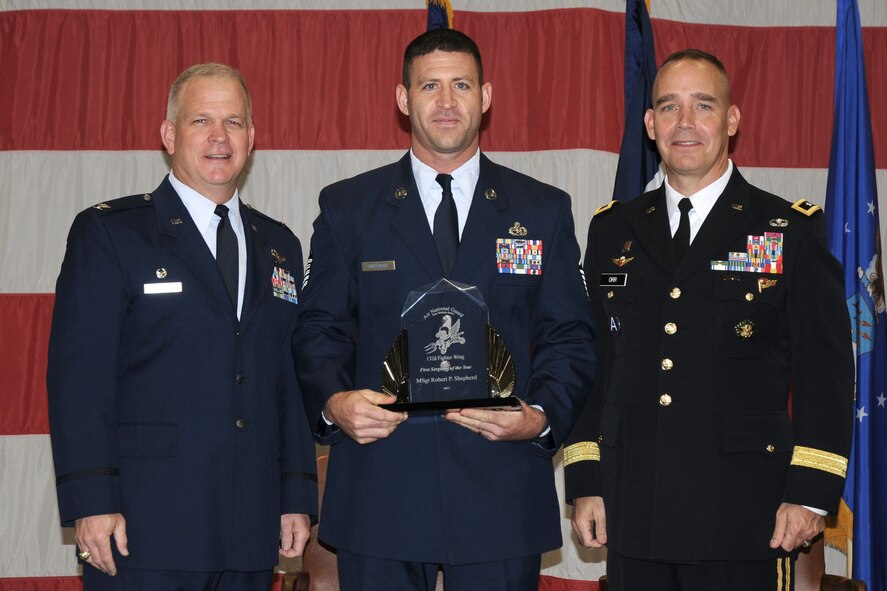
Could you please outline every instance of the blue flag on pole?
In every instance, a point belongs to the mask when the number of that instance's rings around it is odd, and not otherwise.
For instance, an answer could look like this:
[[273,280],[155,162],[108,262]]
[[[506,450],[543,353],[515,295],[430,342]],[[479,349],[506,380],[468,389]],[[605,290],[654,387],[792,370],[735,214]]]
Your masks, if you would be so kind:
[[427,31],[444,28],[442,29],[452,28],[453,24],[453,10],[449,0],[426,0],[427,10],[428,8],[427,19]]
[[858,5],[856,0],[837,0],[835,83],[835,109],[826,201],[829,244],[831,251],[844,265],[846,298],[852,325],[852,336],[856,357],[856,415],[853,444],[843,498],[852,515],[852,537],[851,552],[852,576],[865,581],[871,590],[887,589],[887,403],[887,322],[882,267],[877,192],[870,116]]
[[613,199],[624,201],[640,195],[659,170],[660,158],[654,142],[648,138],[643,120],[645,112],[652,104],[652,85],[657,72],[652,27],[645,0],[626,0],[625,62],[625,124],[613,193]]

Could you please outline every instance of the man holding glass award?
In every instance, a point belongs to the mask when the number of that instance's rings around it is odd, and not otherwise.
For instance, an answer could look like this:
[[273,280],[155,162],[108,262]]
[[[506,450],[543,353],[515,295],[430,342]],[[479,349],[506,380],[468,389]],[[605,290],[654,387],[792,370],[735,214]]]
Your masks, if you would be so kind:
[[484,83],[480,54],[473,40],[455,30],[437,29],[420,35],[406,49],[396,105],[411,121],[411,150],[400,161],[327,187],[321,194],[299,324],[294,343],[307,409],[319,442],[331,446],[319,538],[337,548],[341,589],[433,589],[438,569],[442,569],[447,590],[537,590],[540,554],[562,544],[551,458],[566,437],[590,388],[595,365],[589,303],[578,267],[579,254],[567,193],[489,161],[478,149],[481,118],[491,105],[492,85]]

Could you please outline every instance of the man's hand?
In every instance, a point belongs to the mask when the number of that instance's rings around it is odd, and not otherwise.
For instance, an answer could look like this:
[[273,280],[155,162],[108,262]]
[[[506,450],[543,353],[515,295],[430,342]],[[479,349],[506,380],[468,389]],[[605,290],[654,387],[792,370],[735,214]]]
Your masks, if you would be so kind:
[[583,547],[598,548],[606,544],[607,540],[605,511],[603,498],[598,496],[575,498],[572,507],[571,525]]
[[791,551],[803,545],[805,541],[809,541],[815,537],[824,530],[825,524],[824,517],[813,512],[800,505],[786,503],[782,503],[777,511],[775,527],[770,544],[771,549],[782,548],[787,551]]
[[126,526],[124,517],[120,513],[89,516],[75,520],[75,538],[79,552],[89,552],[90,556],[85,562],[102,571],[112,576],[116,575],[117,569],[111,550],[110,539],[113,535],[118,550],[122,556],[128,556]]
[[536,439],[548,426],[548,420],[543,412],[520,401],[521,407],[520,411],[505,411],[485,409],[472,409],[450,410],[443,416],[448,420],[463,426],[477,433],[490,441],[511,441]]
[[280,519],[280,545],[279,554],[284,557],[289,558],[297,557],[302,555],[310,535],[310,519],[308,515],[304,514],[283,514]]
[[388,404],[396,402],[396,397],[366,389],[339,392],[330,397],[324,410],[324,415],[356,442],[363,444],[371,443],[380,439],[387,438],[395,429],[401,423],[407,418],[407,414],[403,412],[393,412],[380,408],[378,404]]

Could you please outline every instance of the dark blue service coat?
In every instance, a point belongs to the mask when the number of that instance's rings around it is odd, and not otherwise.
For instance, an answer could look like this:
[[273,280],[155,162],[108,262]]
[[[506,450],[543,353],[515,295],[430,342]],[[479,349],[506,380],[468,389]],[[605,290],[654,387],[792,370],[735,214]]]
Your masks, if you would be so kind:
[[[78,215],[73,224],[57,287],[49,354],[48,383],[51,432],[61,519],[66,526],[83,516],[120,512],[126,518],[130,557],[116,557],[120,565],[137,568],[203,571],[270,569],[278,562],[279,516],[284,513],[316,513],[316,475],[314,452],[290,353],[290,342],[297,316],[296,287],[302,276],[301,244],[287,227],[242,204],[248,254],[244,303],[239,321],[213,256],[174,189],[166,179],[153,193],[126,197],[94,206]],[[288,286],[275,289],[271,280],[291,279]]]
[[[544,409],[552,429],[548,442],[491,442],[438,416],[412,414],[389,438],[361,446],[337,430],[319,440],[332,444],[319,537],[334,546],[368,555],[403,560],[459,564],[527,556],[561,546],[560,515],[556,498],[551,457],[569,431],[590,388],[594,362],[590,307],[578,267],[580,253],[575,238],[568,194],[492,162],[482,155],[479,179],[450,279],[478,287],[489,309],[489,323],[502,335],[514,358],[517,375],[515,395]],[[309,277],[303,295],[303,311],[295,339],[299,377],[306,399],[309,421],[322,427],[321,410],[332,393],[361,388],[379,390],[383,360],[401,329],[401,311],[409,292],[441,279],[443,272],[407,155],[398,162],[329,186],[320,194],[320,214],[315,223]],[[542,275],[502,273],[497,266],[497,240],[517,237],[541,241]]]

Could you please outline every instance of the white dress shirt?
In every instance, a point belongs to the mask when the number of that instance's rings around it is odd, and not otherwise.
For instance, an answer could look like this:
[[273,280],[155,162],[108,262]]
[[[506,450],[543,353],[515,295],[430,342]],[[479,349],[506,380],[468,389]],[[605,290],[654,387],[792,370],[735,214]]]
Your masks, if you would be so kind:
[[[214,212],[217,204],[177,179],[171,170],[169,176],[170,182],[188,211],[198,230],[201,234],[215,259],[216,253],[217,230],[220,219]],[[240,211],[238,191],[236,190],[230,200],[225,204],[229,210],[228,218],[237,238],[238,246],[238,290],[237,317],[240,318],[244,298],[247,262],[245,234]]]

